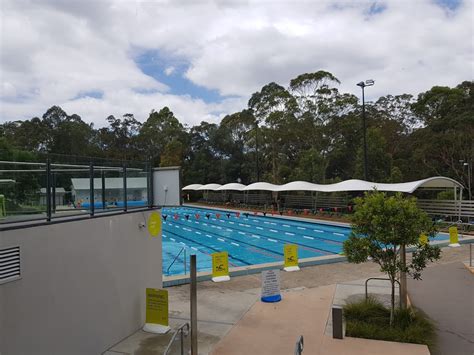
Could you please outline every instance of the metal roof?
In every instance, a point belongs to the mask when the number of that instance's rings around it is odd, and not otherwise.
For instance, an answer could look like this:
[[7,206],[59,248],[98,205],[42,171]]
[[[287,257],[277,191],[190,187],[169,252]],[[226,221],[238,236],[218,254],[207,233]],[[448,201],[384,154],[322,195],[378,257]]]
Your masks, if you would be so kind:
[[[127,189],[147,189],[147,179],[143,177],[127,177]],[[90,178],[72,178],[71,180],[74,190],[89,190],[90,186]],[[123,178],[119,177],[114,178],[105,178],[105,189],[123,189]],[[94,178],[94,189],[102,189],[102,178]]]

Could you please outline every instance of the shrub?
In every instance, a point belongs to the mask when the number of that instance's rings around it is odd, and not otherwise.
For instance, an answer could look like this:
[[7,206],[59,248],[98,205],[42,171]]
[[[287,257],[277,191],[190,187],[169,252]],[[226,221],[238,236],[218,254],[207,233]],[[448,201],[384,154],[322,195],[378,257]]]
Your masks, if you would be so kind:
[[346,335],[353,337],[409,343],[424,344],[430,346],[434,345],[435,333],[435,328],[433,323],[420,311],[413,308],[409,309],[398,309],[395,311],[393,324],[390,326],[390,310],[374,298],[370,297],[366,300],[348,303],[344,308],[344,315],[346,322]]

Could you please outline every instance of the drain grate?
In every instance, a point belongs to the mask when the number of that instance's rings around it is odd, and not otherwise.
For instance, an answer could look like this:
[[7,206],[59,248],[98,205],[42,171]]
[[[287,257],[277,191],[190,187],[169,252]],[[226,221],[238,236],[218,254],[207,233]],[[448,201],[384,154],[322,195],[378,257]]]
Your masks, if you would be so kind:
[[20,252],[20,248],[19,245],[14,247],[4,248],[0,249],[0,284],[15,280],[21,278]]

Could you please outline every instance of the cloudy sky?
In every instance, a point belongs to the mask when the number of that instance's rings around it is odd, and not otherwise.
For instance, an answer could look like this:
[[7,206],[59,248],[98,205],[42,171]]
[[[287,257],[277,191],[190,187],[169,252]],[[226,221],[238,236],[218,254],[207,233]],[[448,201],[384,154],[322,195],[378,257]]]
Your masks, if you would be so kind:
[[474,77],[473,0],[395,0],[391,1],[259,0],[194,0],[146,1],[124,0],[0,0],[0,79],[1,83],[0,122],[41,116],[51,105],[59,105],[70,114],[77,113],[86,121],[102,127],[107,116],[132,113],[143,122],[151,110],[169,106],[181,121],[192,125],[204,120],[216,122],[226,114],[245,108],[250,95],[272,80],[288,87],[289,80],[302,73],[320,70],[330,71],[341,80],[340,90],[360,94],[356,82],[366,79],[376,79],[376,85],[368,89],[369,98],[374,99],[381,95],[407,93],[416,94],[438,84],[452,86]]

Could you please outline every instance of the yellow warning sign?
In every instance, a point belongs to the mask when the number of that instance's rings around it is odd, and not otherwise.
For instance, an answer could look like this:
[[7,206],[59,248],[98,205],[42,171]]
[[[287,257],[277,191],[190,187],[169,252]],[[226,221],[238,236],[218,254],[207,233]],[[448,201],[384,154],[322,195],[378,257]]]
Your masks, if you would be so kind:
[[155,324],[159,324],[165,326],[169,326],[168,315],[168,290],[160,289],[146,288],[146,323]]
[[153,237],[157,237],[161,232],[162,227],[162,223],[160,214],[156,212],[152,212],[149,217],[148,220],[148,230],[151,236]]
[[298,266],[298,249],[297,245],[291,244],[288,244],[284,245],[284,267],[287,267]]
[[212,256],[212,274],[213,278],[216,277],[227,276],[229,275],[228,266],[228,252],[224,251],[225,252],[213,253]]
[[421,245],[425,245],[428,244],[428,238],[426,234],[421,234],[419,238],[419,241]]
[[458,239],[458,230],[456,226],[453,226],[449,228],[450,242],[450,244],[457,244],[459,242]]

